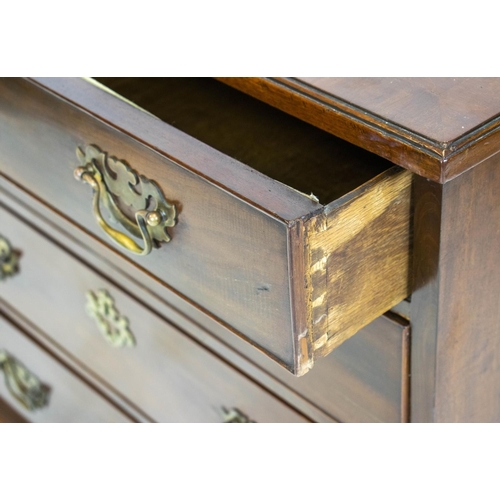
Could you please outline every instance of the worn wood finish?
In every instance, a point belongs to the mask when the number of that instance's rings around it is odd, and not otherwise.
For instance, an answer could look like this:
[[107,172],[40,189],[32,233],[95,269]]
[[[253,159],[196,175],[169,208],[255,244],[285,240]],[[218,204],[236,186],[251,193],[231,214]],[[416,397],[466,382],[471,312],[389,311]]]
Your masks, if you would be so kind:
[[[411,293],[409,280],[410,266],[411,174],[405,170],[395,169],[380,176],[373,182],[336,204],[326,207],[325,212],[313,220],[309,226],[308,242],[310,271],[306,274],[309,278],[309,337],[304,337],[303,342],[309,341],[309,359],[300,358],[299,363],[305,364],[312,359],[324,356],[358,331],[360,325],[364,326],[388,309],[387,296],[395,299],[389,308],[401,301]],[[358,258],[360,254],[364,255],[362,261]],[[387,252],[387,242],[391,248]]]
[[67,351],[60,349],[53,339],[39,328],[38,326],[14,309],[0,297],[0,309],[3,315],[21,331],[28,332],[31,339],[40,346],[55,355],[60,363],[67,367],[70,371],[78,377],[85,380],[100,394],[114,405],[119,408],[131,418],[134,422],[149,423],[154,421],[131,401],[118,394],[107,382],[96,374],[89,371],[89,369]]
[[345,342],[323,359],[318,359],[313,369],[303,377],[295,378],[287,374],[286,379],[287,383],[337,419],[342,422],[407,422],[409,418],[409,362],[410,332],[409,323],[395,316],[379,317]]
[[412,350],[411,367],[412,371],[411,392],[412,396],[411,419],[415,422],[432,422],[434,418],[434,397],[436,370],[436,347],[439,306],[439,285],[438,280],[439,270],[440,237],[441,231],[442,185],[417,177],[414,181],[414,240],[413,263],[413,280],[414,292],[412,296],[411,318],[413,335],[412,340]]
[[109,277],[122,288],[145,301],[157,312],[171,321],[203,345],[219,354],[315,421],[328,422],[333,418],[346,422],[395,422],[406,421],[409,401],[408,395],[409,325],[394,315],[378,318],[345,342],[325,358],[317,360],[315,367],[303,377],[295,377],[284,370],[266,356],[201,312],[189,302],[183,301],[173,293],[167,294],[157,286],[154,279],[139,272],[125,262],[115,258],[113,252],[83,234],[69,222],[9,183],[9,192],[15,194],[17,199],[0,191],[0,201],[13,209],[26,220],[36,220],[36,228],[51,235],[61,245],[78,256]]
[[448,181],[494,154],[500,148],[500,79],[496,78],[218,78],[222,81],[320,128],[392,161],[397,164],[421,175],[441,183]]
[[[158,182],[168,198],[179,206],[179,224],[172,229],[173,240],[144,259],[129,257],[144,269],[213,316],[293,372],[301,375],[312,366],[313,352],[304,344],[321,336],[311,337],[309,293],[305,288],[311,268],[311,257],[306,248],[308,231],[296,233],[296,228],[322,213],[328,214],[353,197],[358,191],[324,206],[204,145],[97,87],[87,82],[81,90],[72,81],[43,79],[43,83],[79,105],[75,106],[26,81],[3,81],[0,106],[0,169],[8,176],[42,199],[47,200],[60,212],[100,238],[104,238],[93,218],[90,205],[90,189],[76,182],[72,177],[75,145],[96,143],[104,150],[124,158],[141,173]],[[357,305],[345,308],[344,324],[350,323],[348,336],[400,301],[404,297],[399,290],[408,289],[408,269],[403,266],[381,271],[369,266],[363,267],[368,275],[352,272],[344,278],[354,279],[351,291],[359,289],[360,280],[378,291],[377,301],[365,308],[354,293],[347,294],[343,302],[359,301]],[[400,228],[408,224],[409,213],[402,210],[397,212],[401,218],[389,231],[385,223],[392,215],[390,209],[371,233],[374,239],[383,238],[385,245],[359,247],[355,259],[345,257],[343,262],[335,262],[335,267],[352,270],[356,259],[374,262],[385,256],[399,255],[403,247],[409,254],[407,234],[401,234]],[[360,158],[349,146],[338,164],[343,178],[351,162],[357,182],[364,180],[369,169],[359,169]],[[372,191],[370,202],[383,205],[385,176],[383,172],[358,192]],[[368,210],[346,210],[342,223],[345,233],[364,219],[371,221]],[[130,136],[139,132],[148,135],[149,144],[163,137],[156,147],[166,149],[175,162],[152,151]],[[90,116],[98,105],[99,117],[114,121],[114,126],[128,131],[124,134]],[[331,237],[337,230],[332,226],[331,231],[321,231],[319,238]],[[148,126],[139,131],[132,117]],[[221,180],[221,174],[226,174],[227,182],[223,186],[216,183]],[[377,159],[372,173],[380,171],[380,163]],[[273,148],[264,148],[264,158]],[[304,324],[310,330],[304,337]],[[403,198],[408,192],[402,184]],[[296,239],[301,233],[305,240]],[[336,260],[343,253],[337,251]],[[394,262],[405,264],[396,258]]]
[[129,418],[96,392],[89,386],[57,362],[52,356],[37,345],[0,314],[0,346],[21,362],[42,381],[52,389],[48,406],[31,412],[23,408],[11,395],[5,386],[2,373],[0,385],[0,397],[25,419],[31,422],[130,422]]
[[[0,298],[51,336],[60,347],[69,352],[99,377],[103,378],[120,394],[137,405],[154,420],[164,422],[215,422],[223,420],[223,408],[237,408],[254,420],[261,422],[299,422],[307,420],[225,363],[203,349],[172,326],[159,318],[119,289],[47,240],[4,210],[0,210],[0,226],[4,235],[23,253],[20,274],[1,285]],[[128,318],[137,346],[126,348],[115,348],[109,345],[100,333],[94,321],[85,312],[86,294],[90,290],[107,290],[113,298],[119,312]]]
[[[178,223],[170,232],[173,240],[145,258],[124,254],[127,258],[197,304],[281,362],[293,368],[293,352],[287,253],[287,223],[281,217],[298,217],[319,205],[290,189],[255,172],[142,112],[90,84],[85,87],[110,100],[101,104],[101,112],[124,104],[123,115],[113,118],[122,126],[129,126],[128,112],[145,119],[144,130],[157,129],[167,143],[165,149],[194,168],[206,169],[212,165],[220,167],[217,175],[224,174],[229,183],[243,183],[243,196],[251,196],[254,205],[157,153],[133,139],[28,82],[5,80],[0,82],[0,170],[49,203],[77,223],[108,243],[92,214],[91,189],[75,180],[72,173],[78,164],[75,153],[75,146],[96,143],[103,150],[126,160],[131,166],[159,184],[167,198],[176,204],[179,210]],[[268,201],[265,211],[260,204],[263,197]]]
[[[206,314],[192,302],[184,300],[154,277],[144,272],[124,259],[117,258],[117,252],[101,243],[98,239],[82,231],[69,220],[63,217],[40,200],[34,198],[20,187],[0,175],[0,183],[4,189],[0,188],[0,202],[11,209],[25,221],[36,220],[36,229],[47,235],[66,251],[82,259],[97,273],[102,273],[123,289],[142,299],[161,316],[174,324],[197,342],[219,355],[260,383],[315,422],[331,422],[333,418],[325,413],[285,385],[281,378],[295,380],[296,378],[261,351],[257,349],[211,316]],[[48,343],[48,348],[54,348],[51,339],[39,330],[37,339],[43,343]],[[126,408],[140,420],[148,420],[147,416],[138,414],[139,409],[128,404]],[[78,360],[70,356],[63,358],[76,369],[80,368]],[[107,384],[102,380],[101,388],[111,400],[116,393],[106,390]],[[125,401],[120,398],[122,406]]]
[[418,288],[412,299],[412,420],[444,422],[500,422],[500,338],[497,331],[500,320],[499,294],[500,286],[500,206],[497,199],[500,186],[500,156],[496,155],[475,168],[441,187],[427,181],[419,181],[415,220],[415,239],[420,242],[415,247],[415,283]]

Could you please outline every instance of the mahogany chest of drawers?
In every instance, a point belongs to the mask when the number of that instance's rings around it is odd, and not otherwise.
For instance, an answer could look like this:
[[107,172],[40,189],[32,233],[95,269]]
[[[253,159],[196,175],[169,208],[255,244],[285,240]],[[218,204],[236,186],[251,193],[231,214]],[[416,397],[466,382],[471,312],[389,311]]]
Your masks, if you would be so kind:
[[60,79],[1,79],[0,85],[0,362],[5,382],[0,391],[0,418],[9,421],[316,422],[499,421],[498,342],[495,334],[500,274],[495,243],[500,236],[500,220],[496,200],[498,132],[496,95],[500,85],[496,79],[249,79],[136,78]]

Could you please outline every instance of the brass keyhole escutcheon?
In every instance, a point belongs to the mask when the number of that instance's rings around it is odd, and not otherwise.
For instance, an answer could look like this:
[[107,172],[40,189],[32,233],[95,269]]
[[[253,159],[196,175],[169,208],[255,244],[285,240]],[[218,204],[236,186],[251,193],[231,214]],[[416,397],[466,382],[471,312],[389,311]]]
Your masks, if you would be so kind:
[[0,281],[4,280],[9,277],[16,275],[19,271],[19,260],[21,253],[11,247],[10,242],[4,237],[0,235]]
[[106,290],[88,291],[85,297],[87,297],[86,310],[88,315],[93,318],[100,332],[107,341],[114,347],[131,347],[135,345],[135,338],[130,329],[128,318],[120,314],[111,295]]

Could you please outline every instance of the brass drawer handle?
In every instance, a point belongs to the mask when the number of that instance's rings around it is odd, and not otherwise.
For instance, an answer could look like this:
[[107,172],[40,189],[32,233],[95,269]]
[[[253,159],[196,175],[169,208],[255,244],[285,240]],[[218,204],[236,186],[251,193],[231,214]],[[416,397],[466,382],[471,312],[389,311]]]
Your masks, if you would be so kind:
[[227,409],[223,407],[222,409],[223,415],[223,419],[224,417],[223,423],[255,423],[251,420],[244,414],[236,408]]
[[10,393],[25,409],[32,411],[42,408],[48,405],[49,400],[50,388],[44,384],[20,362],[4,350],[0,350],[0,368],[3,372],[5,377],[5,382]]
[[4,280],[8,277],[13,276],[19,272],[19,264],[20,252],[12,248],[8,240],[0,235],[0,281]]
[[105,339],[114,347],[131,347],[135,345],[135,339],[129,327],[129,319],[120,314],[115,305],[114,300],[107,290],[87,291],[87,298],[86,309],[89,316],[94,319],[99,330]]
[[[73,172],[77,179],[90,185],[93,190],[93,213],[99,225],[110,238],[118,245],[138,255],[148,255],[154,247],[158,248],[161,242],[168,242],[171,238],[167,231],[167,227],[173,227],[176,223],[176,207],[168,202],[155,182],[139,175],[122,161],[115,158],[102,151],[97,146],[91,145],[84,150],[77,148],[76,153],[81,165]],[[110,226],[104,219],[101,213],[101,203],[105,206],[114,221],[135,237],[143,240],[143,248],[135,240]]]

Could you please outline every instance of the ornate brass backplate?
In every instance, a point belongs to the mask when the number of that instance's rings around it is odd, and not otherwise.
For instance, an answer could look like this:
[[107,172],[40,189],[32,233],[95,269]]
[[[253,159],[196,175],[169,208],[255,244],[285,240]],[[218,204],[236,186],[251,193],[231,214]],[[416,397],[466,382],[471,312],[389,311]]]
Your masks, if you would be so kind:
[[[157,184],[143,176],[138,174],[123,161],[115,158],[94,145],[89,145],[85,149],[77,148],[76,153],[81,165],[74,172],[76,179],[87,183],[94,189],[93,211],[99,225],[115,243],[132,252],[141,255],[148,255],[153,247],[157,248],[163,242],[168,242],[171,238],[166,228],[175,226],[177,213],[175,205],[168,202]],[[110,215],[112,222],[120,224],[126,231],[135,237],[143,240],[143,248],[135,240],[112,227],[106,222],[101,213],[101,204],[105,206]]]
[[0,281],[5,279],[8,277],[13,276],[19,272],[19,261],[20,253],[12,248],[8,240],[0,235]]
[[131,347],[135,345],[135,339],[129,327],[129,320],[120,314],[115,305],[114,300],[106,290],[88,291],[86,309],[89,316],[94,319],[100,332],[109,343],[115,347]]
[[0,370],[3,371],[7,387],[12,396],[27,410],[32,411],[42,408],[48,405],[50,392],[50,388],[44,384],[20,362],[4,350],[0,350]]

